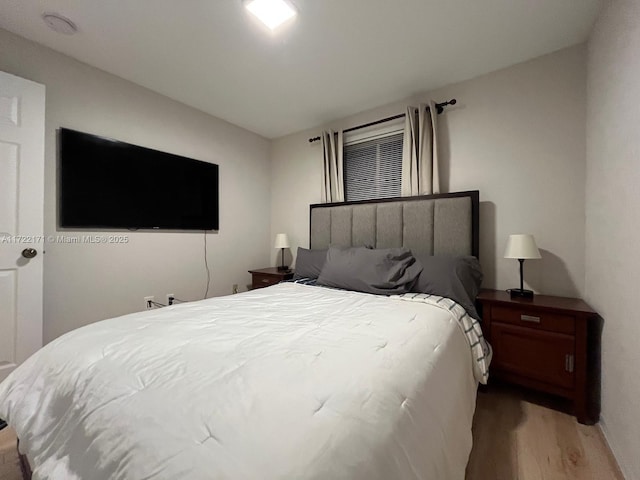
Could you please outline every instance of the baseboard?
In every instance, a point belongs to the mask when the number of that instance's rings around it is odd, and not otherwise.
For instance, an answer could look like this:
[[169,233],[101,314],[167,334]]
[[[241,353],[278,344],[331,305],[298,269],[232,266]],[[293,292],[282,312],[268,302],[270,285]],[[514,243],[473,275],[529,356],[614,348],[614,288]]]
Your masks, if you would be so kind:
[[605,419],[601,413],[599,422],[597,425],[607,446],[612,454],[620,472],[624,479],[630,478],[628,471],[618,455],[611,441],[611,437],[607,428]]

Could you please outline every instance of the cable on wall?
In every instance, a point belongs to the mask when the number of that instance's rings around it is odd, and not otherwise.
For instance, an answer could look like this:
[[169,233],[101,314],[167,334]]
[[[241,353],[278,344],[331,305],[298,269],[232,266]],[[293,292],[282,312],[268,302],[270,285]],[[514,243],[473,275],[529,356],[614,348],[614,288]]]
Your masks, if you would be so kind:
[[206,289],[204,297],[205,300],[207,298],[210,286],[210,277],[211,279],[209,264],[208,266],[207,249],[207,232],[208,231],[204,230],[204,259],[205,267],[207,274],[207,278]]

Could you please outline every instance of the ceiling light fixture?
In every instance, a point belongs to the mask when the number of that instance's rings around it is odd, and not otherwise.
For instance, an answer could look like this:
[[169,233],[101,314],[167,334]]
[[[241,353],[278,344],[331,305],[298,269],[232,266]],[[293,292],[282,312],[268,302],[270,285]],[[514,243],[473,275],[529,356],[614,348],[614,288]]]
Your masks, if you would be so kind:
[[43,13],[42,18],[47,25],[47,26],[56,32],[67,35],[72,35],[76,33],[78,29],[74,22],[67,18],[57,13]]
[[244,4],[247,9],[268,27],[272,30],[274,30],[288,20],[297,15],[297,13],[292,4],[285,0],[247,0]]

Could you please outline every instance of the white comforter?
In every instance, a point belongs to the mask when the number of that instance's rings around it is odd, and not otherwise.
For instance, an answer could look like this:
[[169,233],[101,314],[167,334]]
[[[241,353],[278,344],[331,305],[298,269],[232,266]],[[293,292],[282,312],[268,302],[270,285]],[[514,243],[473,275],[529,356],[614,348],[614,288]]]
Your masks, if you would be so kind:
[[68,333],[44,347],[0,384],[0,416],[15,428],[34,469],[34,479],[89,480],[114,479],[234,479],[324,479],[339,480],[462,479],[471,446],[471,426],[477,386],[469,344],[450,311],[434,306],[392,298],[288,283],[240,294],[134,314],[100,322]]

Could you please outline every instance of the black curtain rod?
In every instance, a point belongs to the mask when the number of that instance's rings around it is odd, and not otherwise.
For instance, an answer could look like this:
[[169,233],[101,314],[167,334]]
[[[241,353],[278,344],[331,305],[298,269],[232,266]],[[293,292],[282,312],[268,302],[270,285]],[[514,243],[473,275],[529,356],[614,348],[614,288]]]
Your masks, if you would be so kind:
[[[372,126],[405,117],[406,114],[403,113],[372,122],[357,126],[349,128],[344,130],[343,133],[346,133],[360,129]],[[444,112],[444,107],[448,105],[454,105],[458,102],[455,98],[448,101],[436,103],[437,113],[440,114]],[[309,139],[309,143],[312,143],[321,139],[322,137],[318,136]]]

